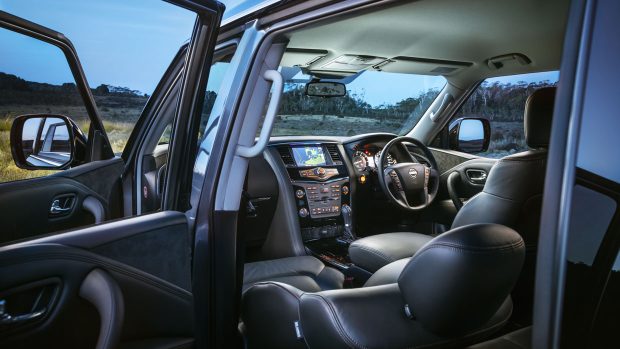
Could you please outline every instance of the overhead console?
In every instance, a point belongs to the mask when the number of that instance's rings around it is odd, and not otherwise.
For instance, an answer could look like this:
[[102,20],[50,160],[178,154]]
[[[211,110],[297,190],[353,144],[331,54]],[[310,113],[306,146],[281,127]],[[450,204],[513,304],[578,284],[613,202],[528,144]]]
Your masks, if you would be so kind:
[[345,220],[350,220],[350,190],[349,175],[341,153],[337,143],[298,142],[275,145],[287,171],[293,188],[303,242],[342,236],[345,231]]

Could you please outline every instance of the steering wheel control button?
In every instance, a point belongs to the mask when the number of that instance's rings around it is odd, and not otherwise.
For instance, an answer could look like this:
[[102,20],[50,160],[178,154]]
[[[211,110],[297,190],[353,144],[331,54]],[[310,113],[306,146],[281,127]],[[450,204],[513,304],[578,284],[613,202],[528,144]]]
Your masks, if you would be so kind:
[[299,216],[303,218],[306,218],[309,214],[308,210],[305,208],[301,208],[299,211]]
[[300,199],[304,197],[305,195],[304,191],[300,189],[299,189],[297,190],[296,190],[295,194],[298,199]]

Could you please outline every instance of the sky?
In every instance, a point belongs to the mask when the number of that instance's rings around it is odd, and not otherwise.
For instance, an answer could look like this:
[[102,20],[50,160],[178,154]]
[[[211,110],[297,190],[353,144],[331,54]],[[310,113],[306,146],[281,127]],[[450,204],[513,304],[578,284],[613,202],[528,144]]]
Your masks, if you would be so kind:
[[[180,46],[190,38],[195,18],[194,13],[162,1],[148,0],[48,0],[0,0],[0,9],[48,27],[65,34],[74,44],[91,87],[96,87],[102,84],[124,87],[151,94]],[[30,81],[58,84],[74,81],[62,53],[55,47],[0,28],[0,71],[16,75]],[[364,100],[374,106],[395,103],[409,97],[414,97],[431,88],[441,89],[445,83],[444,77],[366,72],[347,85],[349,92],[364,96]],[[260,2],[256,0],[230,0],[224,2],[227,7],[225,18],[234,15]],[[557,73],[542,73],[534,76],[503,79],[502,83],[524,81],[557,80]],[[213,90],[220,84],[226,68],[221,65],[212,72],[208,89]]]
[[[144,0],[103,0],[99,1],[67,0],[42,1],[38,0],[0,0],[0,9],[63,33],[74,43],[91,88],[103,84],[108,84],[136,89],[148,94],[152,92],[180,46],[190,38],[195,18],[193,13],[162,1]],[[73,81],[64,58],[59,49],[1,28],[0,33],[0,71],[11,73],[31,81],[55,83]]]

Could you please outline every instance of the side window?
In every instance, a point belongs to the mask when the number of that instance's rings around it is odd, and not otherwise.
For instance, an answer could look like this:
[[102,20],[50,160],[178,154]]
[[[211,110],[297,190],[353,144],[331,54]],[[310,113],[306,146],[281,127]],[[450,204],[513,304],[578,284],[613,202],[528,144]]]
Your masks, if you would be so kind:
[[198,139],[201,140],[207,131],[207,126],[209,123],[209,119],[214,106],[215,101],[217,97],[224,77],[230,65],[230,62],[234,53],[233,52],[216,61],[211,67],[205,95],[199,131]]
[[[71,70],[61,50],[52,45],[15,32],[0,28],[0,99],[0,183],[44,176],[56,172],[49,170],[29,170],[18,168],[13,159],[10,144],[10,132],[13,121],[17,116],[28,114],[52,114],[69,116],[78,123],[83,130],[88,130],[89,119],[81,97],[78,92]],[[36,135],[26,135],[39,150],[45,152],[62,152],[62,141],[52,145],[51,140],[66,138],[66,128],[53,124],[54,118],[48,118],[39,133],[39,139],[35,142]],[[41,120],[29,119],[26,126],[37,126],[29,124]],[[25,129],[39,129],[36,127],[26,127]]]
[[[143,163],[142,194],[142,204],[140,209],[140,213],[154,212],[160,209],[163,189],[165,184],[165,176],[167,171],[168,153],[168,148],[171,141],[172,125],[172,121],[169,121],[159,135],[157,143],[153,145],[155,149],[148,149],[147,154],[144,159]],[[211,117],[211,113],[220,88],[223,77],[228,69],[233,52],[218,60],[211,67],[202,110],[198,137],[199,143],[209,129],[213,129],[218,123]]]
[[[524,151],[528,149],[524,136],[523,117],[526,100],[532,92],[540,88],[557,85],[559,77],[559,71],[543,72],[499,77],[486,79],[472,94],[457,113],[452,121],[465,117],[482,118],[489,120],[490,126],[490,139],[488,149],[484,152],[474,153],[475,155],[492,158],[498,158]],[[441,144],[438,139],[434,145]]]

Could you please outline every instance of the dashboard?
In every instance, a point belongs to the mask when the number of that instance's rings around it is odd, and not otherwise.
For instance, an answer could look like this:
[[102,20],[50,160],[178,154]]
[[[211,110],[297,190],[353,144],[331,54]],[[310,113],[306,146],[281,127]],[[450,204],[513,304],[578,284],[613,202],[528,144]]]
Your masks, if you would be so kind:
[[[274,137],[269,146],[276,151],[287,174],[297,214],[303,241],[311,241],[342,236],[346,231],[346,220],[352,218],[345,216],[345,212],[353,211],[352,216],[356,217],[363,216],[369,219],[378,215],[388,216],[381,211],[385,209],[393,211],[378,183],[379,159],[386,144],[397,136],[392,134],[370,134],[346,138],[329,137],[321,138],[299,137]],[[392,148],[385,159],[389,165],[416,160],[405,146],[397,145]]]

